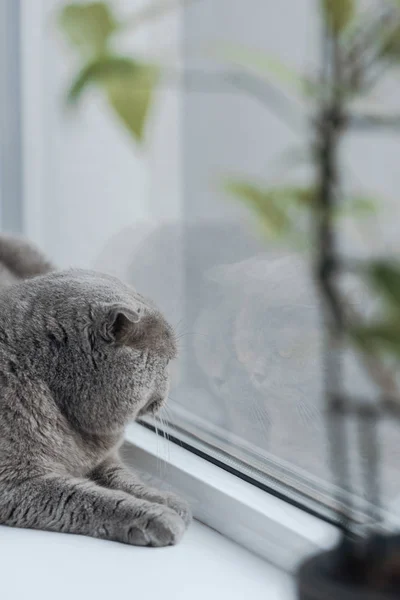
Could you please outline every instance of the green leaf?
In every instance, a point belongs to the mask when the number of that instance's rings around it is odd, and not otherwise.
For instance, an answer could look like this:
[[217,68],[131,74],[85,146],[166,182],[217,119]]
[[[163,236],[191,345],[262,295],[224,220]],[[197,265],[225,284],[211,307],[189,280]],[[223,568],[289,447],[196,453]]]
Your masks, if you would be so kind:
[[115,78],[107,83],[106,87],[109,100],[119,118],[125,126],[138,141],[142,140],[144,130],[155,86],[158,78],[159,70],[153,65],[142,64],[137,66],[135,73],[128,77]]
[[70,104],[75,104],[80,98],[89,85],[96,84],[105,92],[111,106],[124,125],[137,141],[141,141],[147,117],[159,71],[155,65],[139,62],[129,58],[117,56],[103,56],[85,66],[71,86],[67,97]]
[[[275,211],[284,212],[289,220],[293,214],[293,209],[299,209],[308,211],[313,210],[316,206],[316,191],[314,187],[286,186],[271,188],[264,187],[247,181],[231,180],[226,187],[227,191],[239,197],[247,202],[254,209],[259,213],[262,207],[265,218],[267,207]],[[371,198],[363,196],[355,196],[338,205],[335,210],[335,218],[340,218],[348,216],[361,217],[374,214],[376,207],[374,202]],[[283,221],[283,217],[279,220]]]
[[311,80],[277,59],[268,55],[265,53],[256,49],[234,44],[224,44],[217,47],[217,53],[223,60],[265,79],[273,78],[280,83],[291,88],[297,92],[303,94],[309,94],[313,89],[313,84]]
[[290,220],[283,205],[276,201],[276,196],[268,190],[265,190],[251,183],[243,181],[233,180],[225,183],[225,190],[229,193],[237,197],[250,207],[260,219],[262,225],[270,234],[281,235],[289,230],[290,224]]
[[388,322],[384,322],[375,324],[351,329],[350,331],[350,335],[354,342],[366,352],[371,352],[382,351],[396,354],[400,356],[400,326],[398,322],[394,323]]
[[131,58],[127,57],[112,55],[106,55],[96,59],[86,64],[80,72],[75,80],[72,84],[67,96],[68,103],[73,104],[77,102],[88,85],[95,83],[100,84],[108,83],[111,79],[130,78],[137,72],[140,63],[138,63]]
[[352,214],[358,214],[367,215],[376,214],[377,208],[375,201],[371,198],[366,196],[358,196],[351,199],[349,203],[349,209]]
[[392,307],[400,309],[400,266],[393,262],[378,261],[371,264],[368,268],[367,275],[377,291],[381,292]]
[[341,33],[352,20],[355,13],[355,0],[321,0],[321,4],[324,17],[335,33]]
[[380,52],[381,57],[397,62],[400,60],[400,22],[396,27],[388,31],[382,31],[381,51]]
[[300,228],[299,219],[299,207],[304,214],[304,207],[308,207],[312,206],[314,199],[314,192],[313,188],[291,186],[272,188],[266,188],[247,181],[239,180],[230,180],[225,185],[225,190],[241,200],[255,213],[264,229],[269,235],[282,236],[287,235],[293,238],[298,238]]
[[341,217],[346,216],[362,217],[371,215],[376,214],[376,204],[372,198],[364,196],[356,196],[348,199],[341,203],[337,210],[337,216]]
[[82,55],[87,58],[92,57],[105,52],[107,48],[110,37],[119,26],[107,3],[101,2],[92,2],[94,3],[80,4],[74,3],[66,5],[61,11],[59,17],[59,24],[70,43],[79,50]]

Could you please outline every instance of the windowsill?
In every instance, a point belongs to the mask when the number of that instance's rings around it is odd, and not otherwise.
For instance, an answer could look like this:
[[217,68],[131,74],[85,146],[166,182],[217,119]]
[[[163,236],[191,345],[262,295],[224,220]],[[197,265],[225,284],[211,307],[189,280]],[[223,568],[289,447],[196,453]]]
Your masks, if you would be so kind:
[[53,600],[56,594],[58,600],[85,600],[94,596],[99,600],[134,594],[144,600],[151,600],[161,597],[165,600],[205,600],[241,600],[250,596],[254,600],[296,600],[295,581],[288,572],[272,564],[270,560],[291,570],[306,554],[331,546],[337,538],[335,528],[260,490],[174,444],[161,439],[137,423],[127,428],[127,443],[124,447],[126,461],[162,486],[174,487],[190,499],[196,520],[191,526],[180,544],[174,548],[154,549],[140,548],[78,536],[0,527],[0,561],[2,568],[0,595],[8,600]]
[[335,527],[312,515],[256,487],[174,443],[160,437],[137,423],[132,423],[126,430],[126,443],[123,448],[124,461],[134,469],[140,471],[152,484],[162,488],[173,489],[189,501],[195,518],[202,523],[278,567],[293,573],[300,562],[309,555],[331,548],[336,544],[339,538],[339,532]]
[[9,600],[71,600],[102,599],[133,597],[149,600],[160,598],[164,600],[203,600],[207,598],[211,600],[242,600],[250,597],[254,600],[295,600],[295,587],[291,577],[200,523],[194,522],[179,545],[173,548],[157,549],[139,548],[77,536],[0,527],[0,553],[1,571],[0,596]]

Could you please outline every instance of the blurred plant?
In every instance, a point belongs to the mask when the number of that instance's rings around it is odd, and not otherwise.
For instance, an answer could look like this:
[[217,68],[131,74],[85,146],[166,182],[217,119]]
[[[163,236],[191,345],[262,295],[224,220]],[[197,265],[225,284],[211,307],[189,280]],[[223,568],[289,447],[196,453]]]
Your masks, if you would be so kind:
[[[366,196],[347,197],[343,192],[342,169],[339,165],[339,146],[346,133],[361,130],[400,127],[400,115],[360,111],[360,101],[368,98],[380,79],[390,70],[400,70],[400,2],[387,2],[385,8],[361,14],[356,0],[319,0],[324,30],[321,54],[323,62],[320,74],[316,77],[300,74],[259,52],[235,46],[224,46],[220,52],[225,59],[259,77],[290,89],[295,98],[290,107],[294,113],[301,107],[308,118],[312,142],[302,153],[302,161],[307,156],[315,173],[315,180],[307,186],[271,187],[248,180],[232,178],[226,182],[225,188],[248,206],[255,214],[264,231],[290,245],[312,244],[316,253],[320,253],[318,271],[326,300],[336,324],[364,355],[374,356],[377,362],[371,374],[371,361],[367,360],[369,373],[382,389],[384,401],[400,411],[400,395],[394,373],[390,373],[385,365],[385,355],[400,356],[400,266],[393,261],[380,260],[348,265],[335,246],[335,225],[341,216],[368,216],[376,210],[378,202]],[[333,280],[349,267],[379,296],[381,308],[381,321],[364,326],[362,318],[347,307],[345,298],[341,297]],[[286,93],[282,97],[287,107],[290,102]]]
[[186,0],[163,0],[149,5],[129,16],[119,17],[114,11],[112,2],[69,3],[64,6],[59,14],[59,25],[66,38],[78,56],[80,66],[77,74],[69,89],[67,100],[70,106],[76,105],[89,87],[95,85],[104,93],[110,106],[137,143],[141,142],[155,87],[159,77],[159,68],[156,64],[144,60],[138,56],[124,56],[115,50],[119,39],[128,29],[134,31],[147,22],[160,16],[180,4],[184,4]]
[[[388,413],[400,418],[400,395],[397,376],[400,353],[400,264],[390,259],[351,261],[341,255],[337,240],[337,217],[349,210],[371,208],[370,199],[346,198],[343,192],[343,170],[340,165],[340,145],[345,135],[350,131],[400,127],[400,115],[359,112],[360,99],[365,99],[389,70],[398,70],[400,63],[400,2],[387,3],[382,9],[361,14],[357,0],[318,0],[322,18],[321,68],[317,79],[307,76],[297,76],[290,70],[258,54],[254,57],[246,48],[242,54],[237,47],[226,50],[225,55],[235,63],[270,81],[272,73],[301,98],[291,104],[294,112],[300,105],[308,118],[312,142],[304,154],[310,157],[315,175],[312,183],[305,187],[270,187],[235,179],[227,182],[227,189],[252,209],[265,231],[284,238],[288,244],[296,243],[299,230],[299,213],[306,211],[311,225],[307,232],[312,235],[316,274],[323,302],[326,338],[325,350],[327,423],[330,434],[330,458],[338,490],[338,506],[345,507],[342,514],[343,539],[338,553],[341,575],[369,590],[398,589],[398,556],[400,539],[396,538],[391,548],[387,536],[377,537],[382,518],[379,484],[380,472],[376,426],[378,417]],[[359,424],[360,465],[364,461],[364,491],[371,508],[370,522],[361,535],[355,533],[352,519],[350,457],[345,418],[350,414],[357,417]],[[349,341],[359,353],[368,374],[377,385],[381,395],[379,402],[364,398],[349,398],[343,386],[341,355]],[[369,322],[348,303],[340,288],[340,279],[349,271],[359,277],[379,302],[380,316],[373,322]],[[370,573],[380,573],[381,579],[378,583]],[[387,565],[393,561],[397,567],[387,570]]]
[[[307,119],[311,140],[310,146],[304,149],[303,156],[309,157],[314,173],[313,181],[307,186],[271,187],[236,178],[228,181],[225,188],[252,209],[267,235],[278,236],[290,245],[298,245],[300,239],[311,235],[317,279],[322,297],[325,320],[325,391],[331,468],[336,482],[338,508],[341,512],[342,539],[336,551],[329,575],[324,562],[324,576],[318,557],[304,563],[299,572],[299,590],[302,598],[320,597],[322,579],[326,595],[335,597],[346,581],[357,598],[367,591],[380,597],[399,597],[400,537],[383,533],[380,484],[381,468],[377,427],[378,419],[388,414],[400,419],[399,361],[400,357],[400,264],[394,260],[384,259],[353,261],[341,255],[337,233],[338,218],[345,214],[368,213],[375,204],[368,198],[348,198],[343,192],[343,169],[340,159],[340,144],[348,132],[387,128],[392,131],[400,127],[400,114],[384,114],[380,112],[363,112],[360,106],[386,74],[393,70],[398,76],[400,64],[400,1],[387,2],[377,10],[361,11],[358,0],[318,0],[322,21],[321,62],[318,77],[298,75],[285,66],[259,53],[236,47],[224,48],[225,58],[271,84],[271,78],[287,90],[281,96],[289,126],[300,120],[290,114],[300,110]],[[355,526],[352,511],[352,483],[350,450],[346,420],[350,414],[358,421],[359,464],[363,473],[364,495],[369,504],[370,519],[361,530]],[[349,343],[355,348],[365,367],[367,375],[376,383],[380,399],[350,398],[343,387],[342,356]],[[358,277],[379,303],[379,315],[372,322],[348,302],[341,289],[340,280],[349,272]],[[287,89],[296,97],[288,101]],[[317,570],[310,579],[310,565]]]

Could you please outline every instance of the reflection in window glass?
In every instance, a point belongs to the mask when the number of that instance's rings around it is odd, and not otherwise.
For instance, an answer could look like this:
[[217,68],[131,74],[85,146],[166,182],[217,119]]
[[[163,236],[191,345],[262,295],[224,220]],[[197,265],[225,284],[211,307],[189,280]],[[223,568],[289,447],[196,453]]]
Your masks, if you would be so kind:
[[[297,96],[297,80],[275,66],[281,61],[297,72],[317,73],[319,25],[315,2],[308,0],[269,2],[262,0],[201,0],[155,26],[156,35],[149,35],[152,53],[171,63],[182,61],[186,72],[179,86],[169,70],[158,88],[143,155],[117,121],[112,119],[104,98],[92,89],[74,120],[65,119],[60,100],[71,81],[72,56],[46,25],[50,9],[35,13],[44,34],[39,38],[22,40],[25,59],[36,65],[43,78],[43,103],[30,102],[25,123],[43,122],[43,172],[37,176],[38,155],[29,143],[25,149],[26,172],[39,187],[24,189],[24,203],[30,215],[38,200],[42,209],[34,224],[26,218],[26,230],[60,267],[73,265],[94,267],[117,275],[157,302],[177,332],[181,355],[173,366],[169,407],[161,414],[169,433],[284,495],[326,515],[335,505],[327,455],[328,440],[324,422],[321,317],[308,248],[311,242],[307,220],[299,213],[296,245],[268,236],[250,210],[224,191],[224,181],[236,177],[268,186],[308,187],[315,177],[307,155],[309,139],[306,116],[313,102],[302,103]],[[348,215],[340,219],[340,243],[343,254],[354,257],[397,255],[400,249],[398,230],[400,175],[398,167],[399,138],[387,132],[348,136],[342,150],[344,185],[349,196],[378,198],[379,204],[376,214]],[[393,505],[400,494],[400,437],[393,423],[384,423],[380,432],[384,461],[383,486],[386,500]],[[262,78],[268,78],[272,63],[276,84],[249,91],[247,78],[234,78],[234,45],[244,45],[251,50],[241,58],[252,59]],[[350,350],[345,357],[345,385],[353,395],[370,397],[377,393]],[[385,110],[399,106],[399,85],[388,77],[374,93],[373,106]],[[348,303],[365,312],[374,310],[357,280],[348,279],[342,287]],[[115,4],[128,14],[136,7],[136,0],[124,0]],[[126,52],[144,48],[126,35]],[[354,491],[359,489],[359,467],[352,465]],[[24,81],[23,90],[38,90],[37,80]],[[292,113],[284,99],[294,98]],[[259,61],[260,52],[272,61]]]

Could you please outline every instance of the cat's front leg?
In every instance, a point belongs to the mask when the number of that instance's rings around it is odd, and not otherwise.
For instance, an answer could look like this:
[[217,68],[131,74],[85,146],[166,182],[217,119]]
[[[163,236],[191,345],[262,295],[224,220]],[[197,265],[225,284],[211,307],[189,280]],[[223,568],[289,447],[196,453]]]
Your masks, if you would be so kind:
[[115,491],[101,487],[89,480],[49,475],[10,484],[0,483],[0,524],[12,526],[78,534],[143,546],[164,546],[177,544],[184,532],[186,524],[177,513],[167,506],[134,497],[122,491]]
[[124,465],[117,456],[105,460],[90,474],[90,478],[98,484],[113,490],[121,490],[134,496],[137,498],[167,506],[175,511],[184,521],[187,527],[192,519],[191,511],[187,502],[175,494],[170,492],[165,492],[149,486],[143,483],[138,475]]

